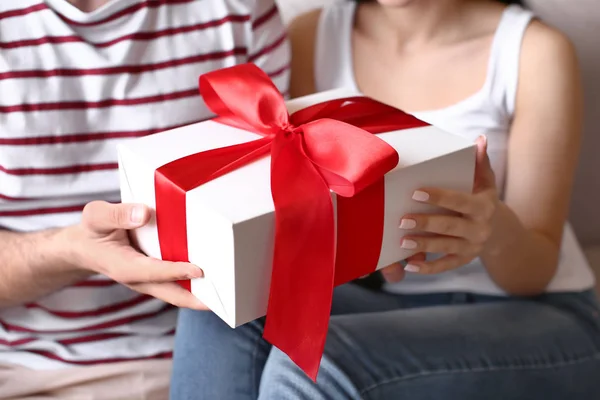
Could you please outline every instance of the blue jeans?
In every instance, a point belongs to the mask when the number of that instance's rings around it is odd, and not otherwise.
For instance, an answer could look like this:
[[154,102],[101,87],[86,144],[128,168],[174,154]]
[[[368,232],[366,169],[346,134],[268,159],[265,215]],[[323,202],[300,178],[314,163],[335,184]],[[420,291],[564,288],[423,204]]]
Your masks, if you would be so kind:
[[349,284],[335,289],[330,326],[317,384],[313,384],[285,355],[262,339],[263,320],[258,320],[233,330],[210,312],[181,310],[177,331],[171,392],[171,400],[198,399],[202,400],[299,399],[313,400],[364,399],[379,400],[398,399],[423,400],[427,399],[492,400],[591,400],[600,398],[600,323],[598,307],[593,292],[547,294],[534,299],[517,299],[460,293],[398,295],[374,291]]

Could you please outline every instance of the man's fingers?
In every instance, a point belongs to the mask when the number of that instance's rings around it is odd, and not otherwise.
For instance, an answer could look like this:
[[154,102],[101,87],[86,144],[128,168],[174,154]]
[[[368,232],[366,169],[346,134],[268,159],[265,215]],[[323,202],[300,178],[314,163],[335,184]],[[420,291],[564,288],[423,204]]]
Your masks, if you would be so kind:
[[168,262],[146,257],[144,257],[144,262],[140,264],[140,271],[145,270],[148,275],[144,282],[163,282],[201,278],[204,276],[203,270],[193,264],[185,262]]
[[108,233],[117,229],[133,229],[142,226],[147,223],[150,217],[150,210],[146,206],[138,204],[113,204],[102,201],[95,201],[86,205],[83,211],[82,218],[82,224],[87,228],[96,233]]
[[204,276],[203,271],[198,267],[193,264],[185,262],[173,262],[163,261],[142,255],[131,248],[121,250],[118,258],[114,257],[107,257],[102,264],[106,266],[106,270],[100,272],[118,282],[126,284],[141,283],[159,283],[200,278]]
[[142,287],[155,288],[151,284],[172,283],[179,280],[186,280],[204,277],[203,270],[188,262],[170,262],[148,257],[138,252],[126,242],[125,238],[118,235],[107,242],[103,240],[115,230],[130,229],[142,226],[150,219],[150,212],[147,206],[136,204],[110,204],[99,200],[86,205],[83,213],[82,226],[91,232],[97,234],[99,240],[104,242],[102,246],[91,246],[84,254],[85,260],[82,264],[94,271],[125,285],[146,285]]
[[206,306],[192,294],[175,283],[169,282],[165,283],[144,283],[129,285],[129,287],[138,292],[146,294],[166,302],[180,308],[187,308],[197,310],[209,310]]

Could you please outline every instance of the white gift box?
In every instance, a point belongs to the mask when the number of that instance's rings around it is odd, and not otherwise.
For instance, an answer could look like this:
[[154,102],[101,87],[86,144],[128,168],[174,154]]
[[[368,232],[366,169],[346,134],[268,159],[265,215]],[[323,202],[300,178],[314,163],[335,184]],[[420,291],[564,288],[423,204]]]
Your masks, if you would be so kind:
[[[189,260],[203,269],[205,277],[191,281],[191,291],[231,327],[236,327],[265,315],[270,287],[274,232],[274,207],[270,187],[270,158],[266,157],[216,179],[186,193],[187,231]],[[431,126],[382,133],[377,136],[393,147],[399,153],[399,165],[385,176],[385,213],[383,241],[377,269],[409,257],[413,252],[399,248],[401,239],[407,232],[399,229],[400,219],[408,213],[433,212],[433,207],[411,200],[414,190],[424,187],[436,187],[471,192],[473,184],[476,148],[473,142]],[[118,147],[122,202],[128,203],[143,203],[155,210],[154,174],[156,169],[172,161],[195,153],[258,139],[259,135],[212,121],[206,121],[130,141]],[[161,254],[155,216],[147,225],[132,232],[132,238],[145,254],[160,259]],[[344,90],[333,90],[285,102],[290,113],[327,100],[356,96],[355,92]],[[336,194],[332,194],[334,206]]]

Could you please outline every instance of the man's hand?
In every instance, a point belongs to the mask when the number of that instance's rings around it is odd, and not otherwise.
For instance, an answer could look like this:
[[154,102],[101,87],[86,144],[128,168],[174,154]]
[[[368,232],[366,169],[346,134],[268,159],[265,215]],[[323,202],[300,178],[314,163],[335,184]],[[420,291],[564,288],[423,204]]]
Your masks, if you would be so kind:
[[138,292],[147,294],[179,307],[206,310],[207,308],[193,295],[178,285],[175,281],[203,277],[203,271],[195,265],[184,262],[167,262],[148,257],[133,249],[126,230],[137,228],[146,224],[150,218],[150,210],[143,205],[131,204],[112,204],[100,201],[87,204],[82,215],[82,222],[78,225],[65,229],[63,237],[70,249],[68,262],[76,267],[106,276]]

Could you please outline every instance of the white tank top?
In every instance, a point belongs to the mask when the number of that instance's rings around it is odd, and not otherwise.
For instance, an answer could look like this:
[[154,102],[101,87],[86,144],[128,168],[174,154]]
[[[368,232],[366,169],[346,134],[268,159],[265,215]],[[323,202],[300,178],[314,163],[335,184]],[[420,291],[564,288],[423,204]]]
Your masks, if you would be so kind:
[[[441,109],[414,113],[418,118],[449,132],[474,140],[482,133],[488,137],[488,151],[499,189],[504,185],[507,157],[508,137],[515,106],[521,45],[525,30],[534,16],[531,12],[513,4],[505,9],[492,42],[487,75],[484,85],[478,92],[451,106]],[[351,40],[356,3],[348,1],[334,3],[322,10],[318,27],[315,54],[315,83],[317,91],[344,87],[359,91],[354,77],[352,57]],[[463,267],[443,274],[427,276],[410,274],[400,283],[386,285],[386,289],[393,292],[406,293],[453,291],[463,291],[490,294],[506,294],[490,278],[479,259],[478,259]],[[594,287],[594,277],[571,228],[567,223],[564,233],[558,270],[547,291],[577,291]]]

